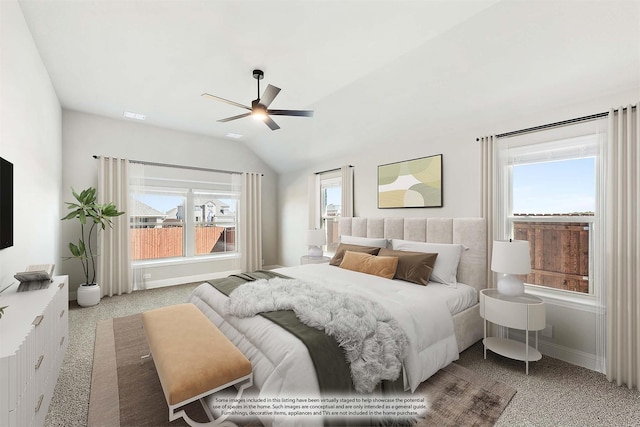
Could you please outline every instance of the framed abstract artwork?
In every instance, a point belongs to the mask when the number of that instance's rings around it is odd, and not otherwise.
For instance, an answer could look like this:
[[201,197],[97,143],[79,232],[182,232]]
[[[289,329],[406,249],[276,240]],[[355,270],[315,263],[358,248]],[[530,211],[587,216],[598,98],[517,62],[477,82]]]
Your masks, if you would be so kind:
[[414,208],[443,207],[442,164],[442,154],[432,156],[382,165],[378,166],[378,208]]

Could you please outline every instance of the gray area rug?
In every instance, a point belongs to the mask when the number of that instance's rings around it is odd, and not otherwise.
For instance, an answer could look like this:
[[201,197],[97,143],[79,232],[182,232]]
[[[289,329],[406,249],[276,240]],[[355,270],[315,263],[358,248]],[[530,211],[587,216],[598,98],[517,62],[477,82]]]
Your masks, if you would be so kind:
[[517,390],[500,382],[486,378],[456,364],[452,363],[439,371],[420,385],[415,393],[425,395],[430,408],[424,420],[419,421],[417,425],[421,427],[434,426],[444,427],[449,426],[493,426],[515,394]]
[[[148,348],[142,327],[140,314],[100,321],[97,325],[87,426],[114,427],[187,425],[181,418],[169,424],[168,419],[168,409],[154,365],[150,359],[140,360],[140,356],[148,353]],[[416,392],[426,395],[429,408],[425,418],[418,421],[418,426],[493,426],[516,392],[516,390],[500,382],[488,379],[454,363],[443,369],[419,386]],[[204,412],[198,403],[194,403],[186,411],[197,421],[205,421]],[[251,421],[250,426],[261,425]]]

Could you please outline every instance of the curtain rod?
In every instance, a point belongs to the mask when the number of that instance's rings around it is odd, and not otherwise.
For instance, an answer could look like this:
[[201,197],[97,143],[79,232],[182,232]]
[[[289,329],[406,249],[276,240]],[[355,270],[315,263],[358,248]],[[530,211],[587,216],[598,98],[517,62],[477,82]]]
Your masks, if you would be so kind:
[[[212,172],[216,172],[234,174],[243,174],[244,172],[224,170],[220,169],[204,168],[200,167],[186,166],[170,164],[162,163],[151,162],[135,160],[129,160],[130,163],[143,164],[143,165],[156,166],[168,167],[202,171]],[[94,159],[98,159],[103,156],[96,155],[92,155]],[[108,158],[108,155],[103,157]],[[265,176],[262,173],[261,176]]]
[[[335,168],[318,172],[315,172],[315,174],[321,174],[336,171],[341,170],[340,166],[339,168]],[[355,166],[352,165],[349,165],[347,166],[351,168]]]
[[[518,130],[495,135],[495,138],[502,138],[517,135],[523,134],[540,130],[557,127],[565,126],[571,124],[587,121],[593,120],[604,117],[608,116],[609,112],[603,112],[601,113],[595,114],[577,118],[562,121]],[[637,106],[633,106],[630,108],[635,109]],[[480,138],[476,138],[476,141],[480,141]],[[627,106],[621,109],[626,110]],[[618,112],[618,109],[613,110]]]

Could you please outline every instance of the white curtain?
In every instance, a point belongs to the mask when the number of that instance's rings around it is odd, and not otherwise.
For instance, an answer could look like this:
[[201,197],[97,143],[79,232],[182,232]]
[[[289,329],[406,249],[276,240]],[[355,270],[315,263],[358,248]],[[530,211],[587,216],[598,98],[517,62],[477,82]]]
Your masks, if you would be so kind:
[[262,244],[261,215],[261,174],[257,173],[243,173],[243,180],[242,193],[240,239],[242,264],[241,268],[243,272],[258,270],[262,268]]
[[480,190],[481,204],[481,217],[486,220],[487,228],[486,244],[487,246],[487,287],[491,288],[495,287],[494,279],[495,275],[491,270],[491,258],[494,235],[494,229],[493,225],[495,218],[494,212],[495,206],[494,176],[495,170],[495,136],[488,136],[480,138],[481,150],[481,178],[480,182],[481,186]]
[[318,213],[320,209],[320,178],[319,174],[314,173],[308,176],[308,229],[317,229],[321,228],[321,219]]
[[[130,205],[126,214],[131,225],[132,224],[140,221],[138,219],[141,214],[142,205],[137,203],[136,200],[140,200],[144,193],[145,183],[145,175],[146,171],[145,164],[137,162],[129,162],[129,188],[130,196],[129,201]],[[134,268],[133,263],[137,246],[135,234],[137,230],[130,230],[130,239],[133,239],[133,248],[130,254],[129,258],[132,265],[132,286],[134,291],[142,290],[146,289],[146,283],[143,277],[145,272],[145,268]],[[139,225],[134,225],[135,229]]]
[[609,111],[609,138],[607,186],[607,231],[606,235],[607,293],[606,299],[607,315],[607,364],[606,374],[609,381],[615,381],[619,386],[625,384],[630,388],[640,388],[640,170],[640,123],[639,104]]
[[341,167],[342,192],[341,197],[341,217],[354,217],[354,202],[353,179],[354,174],[353,167],[349,165]]
[[97,281],[101,288],[102,296],[120,295],[124,293],[131,293],[133,289],[133,283],[130,256],[129,225],[129,201],[128,186],[129,160],[123,159],[101,157],[99,161],[98,174],[98,204],[113,202],[119,211],[125,211],[124,215],[112,218],[113,227],[100,231],[98,235]]

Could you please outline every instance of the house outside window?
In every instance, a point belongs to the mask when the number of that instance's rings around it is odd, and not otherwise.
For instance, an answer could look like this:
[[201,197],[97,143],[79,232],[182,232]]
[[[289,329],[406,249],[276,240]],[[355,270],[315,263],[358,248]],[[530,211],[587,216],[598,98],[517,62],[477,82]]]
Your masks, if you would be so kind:
[[218,194],[214,192],[197,192],[194,194],[195,230],[195,255],[200,255],[230,253],[236,252],[236,230],[238,219],[237,213],[238,199],[224,194]]
[[597,259],[602,257],[602,228],[601,223],[603,196],[601,189],[603,153],[602,135],[594,131],[583,135],[565,138],[528,138],[500,141],[498,149],[498,167],[497,188],[504,196],[499,201],[504,237],[530,241],[532,273],[522,277],[529,289],[555,293],[558,297],[574,295],[593,297],[603,267]]

